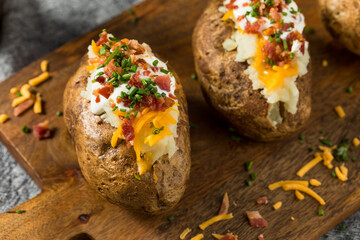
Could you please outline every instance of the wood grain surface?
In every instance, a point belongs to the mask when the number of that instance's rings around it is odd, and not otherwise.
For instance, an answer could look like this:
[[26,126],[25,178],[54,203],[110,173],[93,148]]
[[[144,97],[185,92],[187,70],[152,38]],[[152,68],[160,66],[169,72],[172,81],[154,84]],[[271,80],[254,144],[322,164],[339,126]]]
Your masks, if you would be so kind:
[[[316,166],[303,179],[317,178],[324,184],[314,189],[326,200],[325,217],[318,217],[319,204],[307,195],[304,201],[296,200],[293,192],[269,191],[267,185],[278,180],[297,179],[296,172],[312,157],[307,149],[319,145],[320,130],[324,131],[323,136],[337,143],[345,137],[351,139],[359,134],[360,72],[360,58],[348,52],[333,42],[321,23],[318,6],[312,0],[299,0],[298,4],[306,16],[306,21],[316,32],[309,37],[313,68],[313,109],[311,118],[307,126],[301,133],[307,137],[302,145],[298,139],[299,133],[281,142],[261,143],[242,138],[238,141],[233,140],[227,126],[205,102],[197,82],[190,77],[194,70],[191,42],[192,30],[207,2],[203,0],[153,0],[144,2],[133,8],[139,20],[135,25],[131,23],[132,16],[126,12],[91,32],[70,42],[21,70],[16,74],[0,84],[0,110],[12,118],[5,124],[0,125],[0,137],[11,153],[42,189],[41,194],[13,209],[27,210],[22,215],[4,213],[0,215],[0,239],[178,239],[181,232],[187,227],[193,229],[188,238],[202,231],[206,239],[212,239],[211,233],[223,234],[229,231],[239,235],[239,239],[256,239],[262,232],[266,239],[317,239],[360,208],[360,162],[348,162],[350,180],[344,183],[330,176],[330,171],[321,165]],[[104,27],[119,37],[135,38],[151,45],[154,51],[169,62],[180,76],[188,99],[190,120],[199,127],[191,129],[192,165],[190,181],[184,197],[178,206],[167,214],[156,216],[149,216],[133,213],[108,203],[91,190],[78,172],[71,176],[66,176],[65,171],[78,168],[77,160],[62,118],[55,113],[62,109],[62,95],[66,82],[78,66],[81,57],[86,51],[88,45]],[[51,79],[36,88],[44,96],[46,113],[40,116],[28,111],[21,117],[13,117],[9,91],[10,87],[19,86],[40,73],[39,63],[46,58],[50,63]],[[212,225],[203,231],[198,228],[200,223],[216,215],[225,191],[230,195],[230,210],[235,218]],[[20,127],[24,125],[31,126],[48,118],[55,130],[53,139],[38,141],[30,134],[21,133]],[[259,210],[268,222],[267,228],[251,228],[246,218],[245,210]],[[244,163],[250,160],[255,162],[251,170],[259,175],[250,188],[243,183],[250,176],[244,169]],[[341,104],[347,115],[345,119],[339,119],[332,108]],[[255,199],[265,195],[271,203],[263,206],[256,205]],[[274,212],[271,205],[279,200],[283,202],[283,207]],[[354,87],[353,95],[346,93],[346,88],[350,85]],[[325,58],[330,63],[326,69],[320,65]],[[359,157],[359,150],[355,149],[349,155]],[[169,221],[168,216],[174,216],[174,220]],[[296,221],[289,220],[292,215]]]

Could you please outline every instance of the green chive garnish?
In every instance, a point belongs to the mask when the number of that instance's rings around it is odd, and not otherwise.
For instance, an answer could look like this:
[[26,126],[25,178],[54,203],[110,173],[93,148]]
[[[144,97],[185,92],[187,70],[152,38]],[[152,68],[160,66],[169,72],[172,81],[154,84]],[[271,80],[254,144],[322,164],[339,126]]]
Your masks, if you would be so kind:
[[152,64],[154,65],[152,66],[157,66],[159,62],[160,61],[156,60],[155,61],[154,60]]
[[191,76],[191,77],[193,80],[197,80],[197,74],[196,73],[192,73]]
[[236,135],[232,135],[231,138],[231,139],[235,141],[239,141],[242,139],[240,137]]
[[252,180],[256,180],[257,176],[257,174],[256,173],[252,173],[251,172],[250,177]]
[[248,186],[251,186],[252,184],[253,183],[249,180],[245,180],[245,184]]
[[350,85],[347,89],[347,93],[350,93],[350,95],[353,91],[353,87],[351,86]]
[[284,50],[287,51],[288,49],[287,41],[284,39],[283,40]]
[[141,177],[139,175],[135,174],[134,173],[134,177],[138,180],[141,180]]
[[159,71],[165,74],[168,74],[169,72],[169,71],[165,69],[162,69]]
[[247,161],[245,164],[245,169],[248,173],[250,171],[253,164],[253,161]]
[[134,12],[132,8],[130,8],[129,10],[128,8],[128,13],[132,15],[134,15]]
[[325,214],[323,209],[319,209],[318,214],[320,216],[324,216]]
[[105,62],[104,65],[105,66],[119,53],[120,47],[117,47],[111,54]]
[[24,126],[21,127],[21,131],[25,133],[29,133],[29,131],[30,131],[28,127],[24,125]]
[[174,220],[174,216],[169,216],[168,219],[169,221],[173,221]]
[[116,111],[118,108],[118,106],[115,106],[112,110],[112,111]]
[[17,91],[16,93],[17,97],[21,97],[22,95],[20,91]]
[[327,146],[331,147],[333,145],[332,142],[324,138],[321,138],[320,141],[321,143]]
[[189,122],[190,127],[193,128],[198,128],[198,126],[192,122]]
[[57,111],[56,114],[58,116],[62,116],[64,114],[60,111]]

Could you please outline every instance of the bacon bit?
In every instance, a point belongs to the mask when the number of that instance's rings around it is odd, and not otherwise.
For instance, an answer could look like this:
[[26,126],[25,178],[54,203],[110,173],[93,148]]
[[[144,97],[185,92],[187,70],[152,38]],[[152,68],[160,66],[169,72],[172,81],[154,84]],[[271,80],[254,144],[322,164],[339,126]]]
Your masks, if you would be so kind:
[[239,22],[243,20],[245,17],[245,15],[242,15],[237,18],[237,19]]
[[238,6],[234,5],[234,4],[236,0],[230,0],[230,3],[226,4],[225,7],[230,10],[233,9],[238,9]]
[[112,84],[107,84],[106,86],[100,89],[99,88],[99,92],[98,90],[99,94],[103,96],[107,99],[108,99],[112,92],[113,92],[114,88]]
[[74,176],[76,172],[76,169],[70,169],[65,171],[65,175],[68,177]]
[[220,207],[218,215],[224,215],[228,213],[229,205],[229,200],[227,192],[226,192],[223,197],[222,203]]
[[33,126],[33,133],[36,138],[40,140],[42,139],[49,138],[51,136],[51,132],[48,128],[50,122],[47,120],[37,125]]
[[99,95],[97,95],[95,101],[97,103],[101,102],[100,101],[100,99]]
[[161,89],[168,92],[170,91],[170,76],[168,75],[160,75],[162,76],[157,76],[154,81],[155,82],[156,82],[160,89]]
[[277,10],[276,8],[271,8],[269,13],[270,17],[276,21],[279,21],[281,19],[281,15]]
[[141,58],[140,58],[136,60],[135,63],[137,65],[141,68],[145,70],[147,70],[148,66],[147,62],[143,59]]
[[18,105],[15,109],[14,107],[14,115],[17,116],[21,115],[24,112],[28,109],[31,108],[34,103],[34,100],[31,98],[27,100]]
[[120,75],[124,73],[124,69],[120,67],[116,67],[114,64],[115,59],[113,59],[105,66],[104,71],[105,75],[109,77],[110,78],[112,78],[112,73],[114,72],[118,72]]
[[268,201],[267,197],[261,197],[256,200],[257,204],[264,205],[268,203]]
[[259,211],[246,211],[247,216],[249,220],[250,225],[253,227],[266,227],[267,225],[267,221],[260,215]]
[[238,238],[238,236],[230,234],[228,234],[224,235],[221,239],[220,237],[220,240],[237,240]]
[[245,28],[245,32],[248,33],[254,33],[254,34],[259,32],[260,28],[261,27],[259,22],[256,22],[252,24],[249,22],[247,22]]
[[159,68],[154,66],[152,66],[151,69],[154,73],[157,73],[159,70]]
[[143,72],[144,77],[145,76],[149,76],[151,72],[147,70]]
[[128,83],[129,86],[134,86],[138,88],[145,88],[145,87],[142,83],[140,79],[140,71],[138,71],[134,74],[133,74],[129,82]]
[[122,132],[127,143],[128,141],[128,143],[133,140],[134,140],[135,136],[134,128],[132,127],[133,119],[129,120],[127,119],[123,122],[122,127]]
[[261,234],[258,236],[258,240],[265,240],[263,234]]
[[105,82],[105,78],[103,76],[99,76],[96,80],[98,82],[102,84],[106,83]]
[[169,95],[170,98],[176,100],[177,99],[176,96],[174,96],[171,92]]
[[100,45],[107,42],[108,41],[107,36],[107,32],[104,31],[104,33],[103,31],[99,39],[96,43],[97,46],[101,46]]
[[135,54],[140,55],[138,54],[143,54],[145,52],[145,48],[136,40],[130,40],[129,44],[128,45],[132,47],[132,49],[136,50],[135,51]]

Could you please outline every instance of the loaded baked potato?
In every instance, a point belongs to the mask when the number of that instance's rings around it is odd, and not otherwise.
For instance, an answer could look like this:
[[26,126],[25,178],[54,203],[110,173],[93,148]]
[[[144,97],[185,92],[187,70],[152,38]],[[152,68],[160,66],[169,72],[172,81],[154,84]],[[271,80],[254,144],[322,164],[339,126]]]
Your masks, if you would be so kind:
[[320,7],[323,21],[326,27],[333,37],[340,42],[347,48],[355,54],[360,55],[360,2],[357,0],[319,0]]
[[311,109],[311,82],[310,59],[308,48],[308,43],[301,34],[305,25],[304,18],[294,1],[288,0],[269,0],[265,1],[253,0],[213,0],[205,10],[196,25],[193,35],[193,49],[196,69],[202,89],[206,99],[213,108],[232,125],[235,130],[241,134],[257,140],[269,141],[279,139],[296,131],[303,126],[310,115]]
[[112,203],[153,214],[161,212],[171,208],[178,202],[184,193],[190,170],[190,153],[189,128],[186,99],[177,75],[168,69],[166,64],[155,56],[147,44],[140,44],[135,40],[123,39],[119,40],[103,30],[98,41],[91,44],[88,49],[88,54],[83,57],[79,68],[68,82],[64,94],[64,115],[67,128],[73,140],[82,172],[89,185]]

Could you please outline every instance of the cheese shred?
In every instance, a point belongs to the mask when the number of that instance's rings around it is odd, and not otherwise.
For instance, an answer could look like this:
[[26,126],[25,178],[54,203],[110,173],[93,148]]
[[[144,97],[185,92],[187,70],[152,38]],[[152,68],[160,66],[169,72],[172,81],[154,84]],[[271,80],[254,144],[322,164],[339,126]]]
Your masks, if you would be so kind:
[[29,80],[29,83],[31,86],[35,86],[43,82],[49,78],[50,76],[48,72],[43,72],[42,74],[37,77],[33,78],[34,79]]
[[321,161],[322,161],[322,157],[318,155],[316,157],[305,165],[297,172],[297,176],[302,177],[311,169]]
[[217,233],[212,233],[212,236],[217,239],[220,239],[224,237],[224,235],[216,234]]
[[38,94],[37,92],[36,97],[35,103],[33,108],[34,112],[34,113],[38,114],[42,113],[42,102],[41,97],[39,92]]
[[325,205],[326,204],[324,200],[315,192],[309,188],[302,185],[296,184],[287,184],[283,186],[283,189],[286,191],[293,190],[297,190],[306,193],[311,196],[318,201],[321,205]]
[[182,240],[184,240],[188,234],[192,231],[190,228],[187,228],[181,233],[180,238]]
[[8,120],[8,116],[5,114],[1,114],[0,117],[0,123],[4,123]]
[[335,172],[339,180],[343,181],[347,181],[348,179],[346,175],[341,171],[340,171],[339,167],[335,167]]
[[282,181],[276,182],[272,184],[271,184],[268,186],[269,190],[274,190],[287,184],[297,184],[302,185],[306,187],[310,186],[309,185],[308,181],[302,181],[291,180],[287,181]]
[[215,223],[216,222],[229,219],[233,218],[233,217],[232,213],[224,215],[219,215],[212,218],[206,221],[199,225],[199,228],[202,230],[204,230],[209,226]]
[[321,182],[315,179],[311,179],[310,181],[310,185],[315,186],[320,186],[321,184]]
[[342,107],[341,106],[337,106],[336,108],[335,106],[335,110],[337,114],[340,118],[344,118],[346,115]]
[[282,203],[283,202],[280,201],[276,202],[273,206],[274,210],[278,210],[280,207],[281,209]]
[[297,190],[295,190],[295,197],[296,195],[297,199],[302,200],[304,199],[304,195],[300,192]]
[[194,237],[190,239],[192,240],[199,240],[203,239],[204,235],[203,234],[199,234]]

